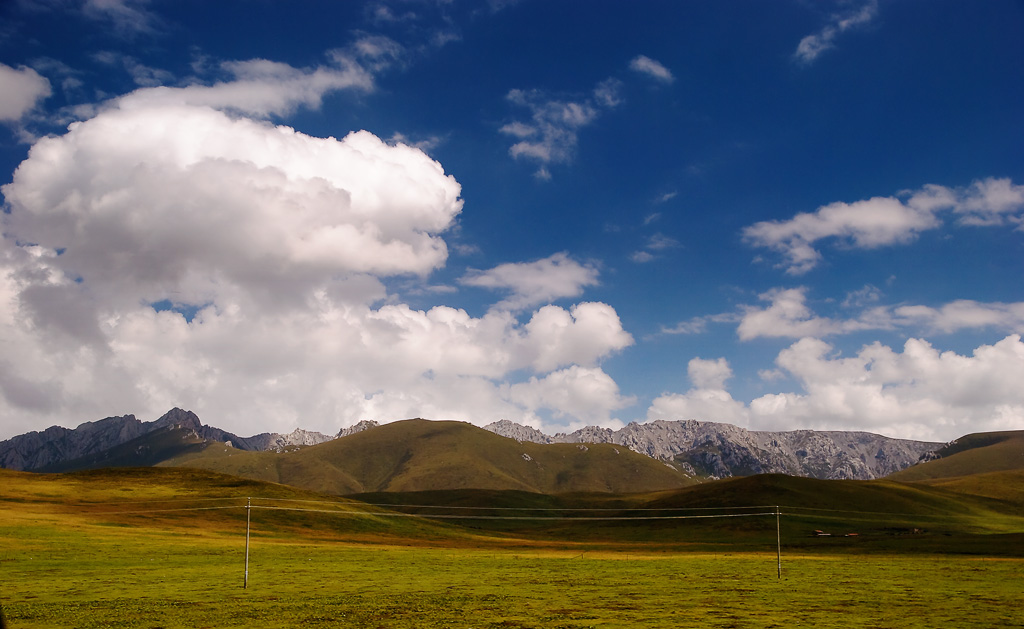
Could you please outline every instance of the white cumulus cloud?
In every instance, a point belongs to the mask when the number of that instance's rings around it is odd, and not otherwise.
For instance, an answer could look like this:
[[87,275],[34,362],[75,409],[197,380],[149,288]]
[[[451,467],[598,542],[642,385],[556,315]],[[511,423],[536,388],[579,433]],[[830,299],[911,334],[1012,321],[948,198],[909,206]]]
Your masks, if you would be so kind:
[[732,369],[724,358],[713,360],[694,358],[688,364],[688,374],[693,386],[686,394],[666,393],[653,400],[647,412],[648,420],[658,420],[697,419],[703,421],[723,422],[746,427],[749,423],[749,412],[743,403],[734,399],[725,389],[725,382],[733,376]]
[[925,340],[910,338],[900,352],[877,342],[862,348],[854,357],[839,356],[830,344],[814,338],[803,338],[779,353],[775,365],[799,384],[799,391],[763,395],[744,405],[721,387],[719,378],[695,379],[695,387],[684,394],[667,393],[654,400],[648,410],[648,419],[672,419],[695,418],[710,421],[722,421],[761,430],[863,430],[901,438],[943,441],[974,432],[1017,429],[1024,423],[1024,389],[1018,385],[1024,378],[1024,343],[1019,335],[1011,335],[992,345],[981,345],[969,355],[939,351]]
[[448,228],[461,209],[460,185],[420,151],[404,146],[391,147],[367,132],[354,133],[342,140],[313,138],[289,129],[247,119],[235,119],[206,107],[154,105],[107,111],[86,122],[73,124],[66,135],[39,140],[3,191],[12,211],[3,224],[9,237],[66,251],[52,262],[71,279],[83,279],[92,294],[156,301],[163,299],[200,304],[234,286],[276,302],[301,296],[325,277],[349,273],[384,275],[427,272],[444,264],[448,249],[438,234]]
[[573,306],[569,311],[556,306],[546,306],[536,311],[525,327],[526,336],[524,346],[525,355],[530,364],[536,371],[545,372],[570,364],[591,366],[610,353],[621,350],[633,344],[633,337],[624,330],[616,311],[609,305],[597,302],[586,302]]
[[581,296],[585,287],[599,284],[599,270],[593,265],[580,263],[572,259],[564,251],[536,261],[524,263],[506,263],[488,270],[472,270],[459,280],[463,285],[510,291],[511,295],[496,306],[516,310],[547,303],[562,298]]
[[769,307],[761,308],[750,306],[743,307],[740,321],[737,330],[740,340],[748,340],[764,337],[788,337],[797,338],[807,336],[819,337],[868,329],[890,328],[892,324],[883,309],[870,309],[855,319],[834,319],[817,316],[806,303],[806,287],[790,289],[774,289],[759,296],[761,300],[770,302]]
[[963,329],[980,328],[993,328],[1009,330],[1024,333],[1024,302],[1008,303],[985,303],[972,300],[957,300],[936,308],[922,305],[910,305],[893,308],[894,319],[904,325],[920,325],[937,332],[952,333]]
[[1006,332],[1024,332],[1024,302],[1008,303],[958,300],[935,307],[923,305],[875,305],[880,298],[875,288],[867,287],[850,296],[843,304],[846,308],[861,307],[851,318],[834,318],[818,316],[807,304],[807,288],[800,287],[789,289],[774,289],[760,295],[760,300],[769,302],[768,307],[744,306],[740,309],[737,332],[740,339],[821,337],[844,334],[866,330],[888,330],[900,328],[913,328],[931,333],[952,333],[965,329],[994,329]]
[[732,377],[733,373],[727,361],[723,358],[712,360],[694,358],[688,362],[688,374],[694,387],[700,389],[724,389],[726,381]]
[[623,397],[613,379],[599,368],[585,368],[576,365],[554,372],[542,378],[533,377],[529,381],[512,385],[508,391],[509,398],[517,404],[529,410],[544,408],[554,409],[555,417],[570,417],[574,420],[568,428],[575,429],[588,425],[614,426],[622,424],[611,416],[611,412],[630,406],[635,400],[631,397]]
[[[6,203],[0,248],[0,408],[6,436],[56,423],[67,425],[129,411],[149,420],[178,405],[239,434],[307,428],[329,432],[363,419],[391,420],[416,416],[488,423],[503,418],[530,423],[617,422],[611,414],[629,402],[598,365],[602,358],[633,343],[612,307],[597,303],[543,307],[522,324],[509,308],[493,308],[480,318],[442,304],[422,311],[390,299],[380,278],[399,275],[423,279],[448,259],[444,235],[463,209],[460,184],[420,150],[403,144],[390,145],[364,130],[339,139],[310,137],[293,129],[238,115],[242,108],[260,116],[267,107],[239,107],[230,85],[209,99],[128,98],[114,101],[92,118],[71,125],[66,134],[38,140],[3,191]],[[540,261],[479,272],[475,281],[511,293],[517,309],[578,294],[597,281],[597,269],[560,254]],[[288,67],[256,64],[238,72],[249,77],[293,76]]]
[[51,94],[50,82],[31,68],[25,67],[15,69],[0,62],[0,121],[17,121],[36,106],[38,102]]
[[990,178],[972,183],[968,188],[951,188],[930,184],[915,192],[905,194],[906,200],[896,197],[877,197],[852,203],[835,202],[808,213],[800,213],[788,220],[758,222],[743,229],[743,237],[751,245],[773,249],[781,255],[787,273],[795,275],[803,274],[815,267],[822,259],[822,254],[815,246],[820,240],[835,239],[855,248],[873,248],[910,242],[921,232],[938,228],[944,223],[941,212],[952,211],[963,225],[999,225],[1009,223],[1021,224],[1024,207],[1024,186],[1016,185],[1009,179]]
[[1024,346],[1019,335],[1012,335],[995,344],[978,347],[970,356],[937,350],[922,339],[908,339],[901,353],[879,343],[864,347],[857,355],[847,358],[833,355],[831,345],[815,339],[802,339],[779,354],[776,363],[800,382],[804,392],[766,395],[751,402],[750,407],[759,424],[835,429],[853,426],[894,436],[924,439],[946,440],[966,433],[1017,428],[1024,422],[1024,391],[1018,384],[1024,376]]

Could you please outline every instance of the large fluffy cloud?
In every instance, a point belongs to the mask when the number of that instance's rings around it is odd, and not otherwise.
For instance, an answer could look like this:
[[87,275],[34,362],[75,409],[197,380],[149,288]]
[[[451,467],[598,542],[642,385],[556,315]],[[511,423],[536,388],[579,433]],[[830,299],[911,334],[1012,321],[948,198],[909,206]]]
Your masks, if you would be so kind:
[[750,410],[763,421],[770,422],[776,419],[818,428],[855,425],[889,434],[938,439],[946,439],[970,432],[1016,428],[1024,421],[1024,390],[1018,385],[1024,378],[1024,346],[1019,335],[1012,335],[995,344],[980,346],[969,356],[939,351],[922,339],[909,339],[900,353],[878,343],[865,347],[855,356],[847,358],[833,355],[831,346],[819,340],[805,338],[779,354],[777,363],[801,383],[805,393],[768,395],[753,401]]
[[556,416],[571,418],[569,429],[577,429],[588,425],[621,426],[610,414],[633,403],[633,398],[620,396],[618,385],[601,368],[587,368],[575,366],[554,372],[542,378],[533,377],[527,382],[512,385],[508,391],[508,398],[531,411],[543,408],[555,409]]
[[743,403],[732,398],[725,388],[725,382],[733,376],[732,371],[726,359],[709,360],[694,358],[688,363],[688,374],[693,386],[686,394],[666,393],[653,400],[647,414],[649,420],[699,419],[745,426],[749,425],[749,412]]
[[980,346],[969,355],[940,351],[922,339],[908,339],[901,353],[878,342],[864,347],[853,357],[838,356],[831,345],[816,338],[803,338],[779,353],[775,363],[799,384],[802,391],[764,395],[745,405],[719,386],[721,381],[706,382],[684,394],[665,394],[654,401],[648,411],[648,418],[697,418],[735,423],[753,428],[777,430],[802,428],[844,430],[855,427],[892,436],[928,440],[947,440],[967,433],[1018,428],[1024,420],[1024,345],[1019,335],[1011,335],[992,345]]
[[[510,308],[494,308],[481,318],[444,305],[420,311],[389,298],[380,278],[397,275],[424,276],[446,263],[444,235],[462,209],[459,183],[417,148],[388,144],[362,131],[341,139],[308,137],[290,128],[238,116],[240,99],[216,97],[219,109],[157,91],[148,98],[125,98],[59,136],[39,140],[3,191],[7,204],[0,255],[0,341],[6,350],[0,364],[0,411],[8,434],[128,412],[150,419],[175,405],[189,407],[226,428],[243,433],[304,427],[331,432],[366,417],[385,421],[413,416],[490,422],[503,417],[531,423],[615,423],[610,413],[627,403],[598,364],[603,357],[633,343],[612,307],[598,303],[544,307],[521,322]],[[596,278],[593,269],[557,255],[546,262],[570,273],[551,288],[513,272],[502,284],[527,301],[576,295]]]
[[340,140],[311,138],[293,130],[247,119],[233,119],[216,110],[200,107],[160,105],[107,111],[86,122],[73,124],[67,135],[39,140],[3,192],[12,209],[3,226],[8,237],[64,252],[50,263],[106,300],[115,299],[202,303],[235,287],[273,302],[302,298],[326,278],[353,273],[384,275],[427,272],[444,264],[448,250],[438,233],[449,227],[461,208],[459,184],[419,150],[403,146],[391,147],[365,131]]
[[525,327],[525,344],[527,361],[535,370],[543,372],[570,364],[590,366],[596,364],[598,360],[610,352],[623,349],[633,344],[632,336],[623,329],[618,315],[612,307],[604,303],[589,302],[576,305],[568,311],[556,306],[546,306],[535,313]]

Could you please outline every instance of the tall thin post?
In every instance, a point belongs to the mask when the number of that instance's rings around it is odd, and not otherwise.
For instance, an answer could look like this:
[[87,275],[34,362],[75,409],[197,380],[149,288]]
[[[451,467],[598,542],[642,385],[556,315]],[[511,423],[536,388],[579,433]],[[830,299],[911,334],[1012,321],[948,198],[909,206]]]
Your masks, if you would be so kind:
[[245,551],[245,565],[243,589],[247,589],[249,566],[249,554],[250,532],[251,504],[251,498],[247,498],[247,503],[246,507],[247,515],[246,538]]
[[781,580],[781,544],[780,521],[780,510],[778,505],[776,505],[777,536],[777,557],[778,575],[778,579]]

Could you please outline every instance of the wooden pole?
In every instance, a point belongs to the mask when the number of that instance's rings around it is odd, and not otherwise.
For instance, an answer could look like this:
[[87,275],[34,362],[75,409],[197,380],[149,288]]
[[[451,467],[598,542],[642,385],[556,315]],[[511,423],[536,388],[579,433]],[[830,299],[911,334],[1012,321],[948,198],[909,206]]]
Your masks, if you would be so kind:
[[780,510],[778,504],[776,507],[777,533],[777,557],[778,575],[778,579],[781,580],[781,544],[780,521]]
[[251,498],[247,498],[247,503],[246,507],[247,513],[246,539],[245,550],[245,565],[243,589],[247,589],[249,566],[249,555],[250,533],[251,505]]

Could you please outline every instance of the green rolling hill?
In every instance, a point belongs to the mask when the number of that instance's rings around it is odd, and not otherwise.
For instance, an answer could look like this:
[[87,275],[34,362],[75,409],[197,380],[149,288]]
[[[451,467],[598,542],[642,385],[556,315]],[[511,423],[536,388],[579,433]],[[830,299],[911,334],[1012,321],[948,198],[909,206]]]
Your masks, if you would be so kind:
[[415,420],[395,422],[328,442],[281,453],[240,451],[220,443],[211,443],[201,450],[185,452],[162,461],[158,465],[195,467],[260,480],[282,483],[330,494],[467,489],[488,490],[514,490],[539,493],[655,491],[685,486],[698,482],[673,466],[610,444],[539,444],[512,440],[463,422]]
[[1024,469],[1024,431],[1008,431],[970,434],[953,441],[937,451],[938,458],[916,465],[891,475],[887,478],[903,481],[930,481],[960,477],[977,474],[1020,470]]
[[[103,495],[137,499],[224,496],[335,502],[354,512],[420,515],[424,518],[364,515],[352,519],[272,510],[260,514],[263,525],[323,534],[407,536],[411,539],[498,539],[540,543],[588,540],[596,544],[650,543],[698,548],[765,548],[775,537],[774,508],[779,507],[783,535],[792,549],[858,551],[1024,554],[1024,432],[986,433],[963,437],[939,451],[939,457],[883,479],[870,481],[833,481],[769,474],[710,481],[690,477],[670,465],[611,444],[541,444],[515,441],[463,422],[410,420],[388,424],[317,445],[292,447],[283,452],[245,451],[202,438],[186,427],[165,427],[106,451],[68,463],[57,471],[86,470],[62,474],[21,474],[2,470],[0,498],[13,505],[53,493],[65,503]],[[167,516],[182,523],[198,517],[211,526],[235,526],[240,514],[214,513]],[[45,487],[11,497],[9,487]],[[651,516],[646,520],[605,520],[624,516]],[[743,517],[707,518],[696,516],[730,514]]]
[[1010,507],[1024,505],[1024,431],[1010,431],[970,434],[954,441],[938,451],[939,458],[925,462],[889,476],[891,480],[927,486],[969,496],[978,496],[1003,502]]

